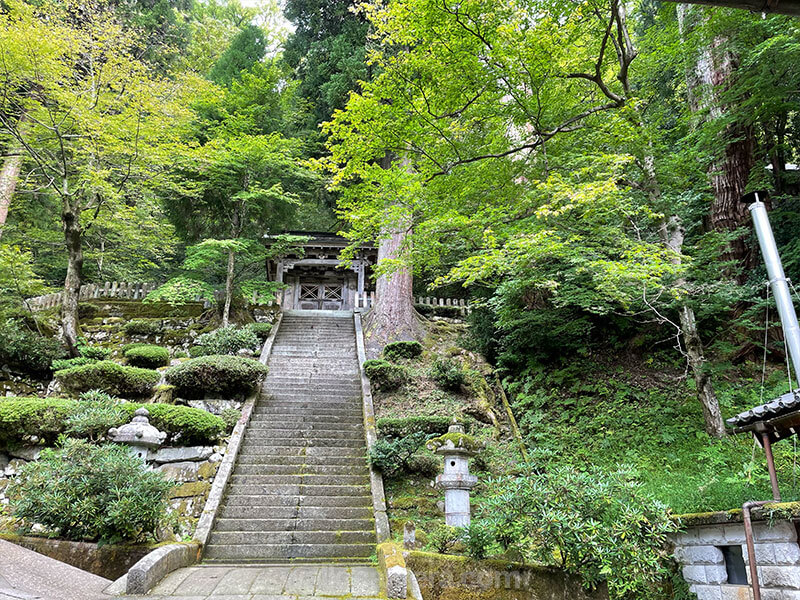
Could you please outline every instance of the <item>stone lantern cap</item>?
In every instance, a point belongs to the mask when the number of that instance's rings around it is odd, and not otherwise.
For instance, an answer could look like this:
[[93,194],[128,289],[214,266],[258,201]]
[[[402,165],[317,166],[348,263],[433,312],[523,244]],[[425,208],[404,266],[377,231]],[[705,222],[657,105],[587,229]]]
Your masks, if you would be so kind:
[[139,446],[150,448],[157,448],[163,443],[167,436],[166,432],[162,432],[149,423],[149,411],[144,408],[140,408],[135,411],[134,417],[130,423],[123,425],[118,428],[111,428],[108,433],[109,439],[113,442]]
[[464,433],[464,426],[454,423],[448,428],[448,433],[436,438],[429,440],[426,445],[428,449],[442,455],[450,455],[473,456],[483,449],[484,444],[480,443],[473,437]]

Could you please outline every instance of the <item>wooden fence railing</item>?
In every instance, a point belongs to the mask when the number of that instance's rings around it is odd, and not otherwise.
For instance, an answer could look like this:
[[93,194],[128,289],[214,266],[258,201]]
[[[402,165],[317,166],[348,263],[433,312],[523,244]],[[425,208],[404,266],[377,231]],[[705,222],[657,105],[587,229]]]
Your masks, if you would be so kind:
[[[420,297],[415,298],[416,304],[434,307],[443,306],[456,307],[463,316],[470,312],[470,308],[467,302],[463,299],[442,298],[432,297]],[[356,293],[355,300],[355,309],[368,309],[374,306],[376,298],[375,292],[364,292],[362,293]]]

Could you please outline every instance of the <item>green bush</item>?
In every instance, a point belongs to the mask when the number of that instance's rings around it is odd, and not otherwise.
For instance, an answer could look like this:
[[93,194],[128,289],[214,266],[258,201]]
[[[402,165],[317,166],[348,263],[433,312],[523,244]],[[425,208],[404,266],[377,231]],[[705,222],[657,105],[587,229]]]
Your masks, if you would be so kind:
[[203,346],[191,346],[188,351],[188,356],[192,358],[198,358],[196,357],[206,356],[210,354],[209,350]]
[[100,346],[96,346],[88,345],[83,339],[78,346],[78,350],[81,357],[97,361],[106,360],[111,357],[111,350]]
[[35,398],[11,397],[9,398],[0,398],[0,447],[9,447],[21,444],[26,437],[37,436],[44,444],[52,445],[64,429],[64,425],[66,421],[76,408],[77,402],[69,399],[55,398]]
[[462,315],[460,307],[450,306],[433,306],[433,314],[437,316],[449,318],[460,318]]
[[225,422],[226,432],[230,432],[234,429],[238,422],[241,416],[241,411],[237,409],[233,408],[226,408],[221,412],[220,417]]
[[[46,444],[52,445],[61,433],[68,433],[69,423],[76,425],[72,435],[105,434],[101,429],[107,426],[106,430],[130,422],[136,409],[143,407],[150,411],[150,423],[168,434],[170,441],[179,441],[186,444],[208,444],[219,440],[225,433],[225,420],[201,409],[186,406],[163,404],[144,404],[123,402],[116,406],[121,412],[117,421],[107,420],[99,425],[99,411],[89,415],[85,415],[89,403],[107,404],[116,400],[105,394],[94,390],[81,395],[80,401],[60,398],[0,398],[0,447],[7,447],[21,444],[28,436],[37,436]],[[71,422],[73,416],[81,413],[85,414]],[[90,417],[98,424],[92,429]],[[77,429],[83,425],[83,430]]]
[[182,276],[171,279],[149,293],[144,300],[145,303],[156,302],[167,302],[173,305],[184,304],[197,301],[208,300],[213,300],[213,288],[210,284],[190,277]]
[[433,364],[429,372],[429,376],[442,388],[446,390],[457,391],[466,383],[467,376],[460,362],[446,358],[439,358]]
[[378,389],[385,391],[389,391],[399,388],[407,379],[407,370],[403,367],[381,359],[373,359],[365,362],[364,365],[365,372],[371,383]]
[[490,527],[485,521],[472,521],[469,525],[463,528],[461,538],[465,545],[467,554],[472,558],[477,560],[481,560],[487,557],[494,542],[494,538]]
[[441,554],[447,554],[452,552],[457,544],[460,542],[464,532],[461,529],[443,524],[439,524],[431,531],[428,537],[428,541],[426,548]]
[[397,341],[386,345],[383,350],[383,354],[384,358],[390,361],[395,361],[399,359],[413,359],[421,355],[423,350],[422,344],[416,341]]
[[130,365],[150,369],[156,369],[159,367],[166,366],[169,362],[169,351],[165,348],[155,345],[142,344],[129,346],[124,352],[124,356]]
[[244,327],[253,332],[262,343],[267,339],[273,328],[272,324],[268,323],[252,323]]
[[664,551],[668,543],[668,534],[677,530],[667,507],[644,493],[635,473],[625,466],[610,472],[586,464],[580,469],[573,466],[555,466],[537,463],[535,476],[524,475],[489,480],[483,510],[492,537],[505,549],[511,549],[526,561],[562,567],[568,572],[580,576],[586,586],[594,586],[604,580],[608,582],[610,598],[632,600],[649,596],[648,592],[662,578],[669,554]]
[[370,465],[379,470],[388,478],[394,478],[408,471],[411,460],[429,437],[420,432],[395,440],[379,439],[370,450],[368,458]]
[[74,367],[81,366],[98,362],[96,359],[81,356],[68,359],[57,359],[52,362],[51,368],[54,372],[57,371],[67,369]]
[[405,471],[407,474],[425,478],[434,478],[440,471],[443,460],[432,454],[421,454],[413,455],[408,461]]
[[196,346],[204,347],[204,355],[221,355],[226,354],[235,355],[242,349],[255,350],[259,345],[259,339],[254,331],[248,327],[238,328],[235,326],[228,326],[200,335],[195,342]]
[[54,377],[67,391],[76,394],[95,389],[117,396],[135,398],[148,396],[160,379],[160,374],[156,371],[121,365],[111,361],[101,361],[86,365],[74,367],[56,372]]
[[87,438],[91,441],[96,441],[105,436],[110,428],[118,426],[123,423],[127,415],[118,399],[96,390],[82,394],[77,404],[65,422],[65,433],[72,437]]
[[151,424],[168,434],[168,440],[185,445],[194,445],[214,443],[223,437],[226,431],[225,421],[220,417],[212,414],[202,409],[179,405],[161,404],[147,404],[125,403],[120,406],[127,412],[124,422],[128,422],[133,418],[135,410],[139,408],[146,408],[150,414],[149,419]]
[[167,382],[176,387],[179,394],[185,397],[201,397],[207,394],[219,394],[223,397],[234,397],[244,395],[255,389],[267,373],[267,368],[258,361],[252,359],[232,356],[211,355],[194,358],[168,369],[165,374]]
[[415,304],[414,306],[418,313],[424,316],[428,316],[433,315],[433,306],[425,304]]
[[138,541],[154,533],[166,516],[168,493],[173,484],[165,479],[161,473],[143,469],[141,461],[129,454],[127,448],[113,444],[98,446],[79,440],[65,440],[60,448],[43,450],[39,459],[23,466],[19,475],[11,484],[8,489],[14,516],[32,524],[38,523],[58,531],[60,536],[68,539],[110,542]]
[[42,336],[32,331],[18,321],[9,319],[0,325],[0,366],[5,364],[14,369],[33,375],[44,375],[50,372],[52,361],[67,357],[67,352],[58,340]]
[[158,334],[162,329],[163,323],[162,319],[154,319],[133,319],[124,324],[123,329],[126,334],[131,335],[149,336]]
[[411,434],[421,432],[430,435],[442,435],[447,433],[449,426],[452,422],[452,418],[441,416],[414,416],[402,418],[382,418],[377,420],[377,427],[381,436],[392,438],[404,437]]

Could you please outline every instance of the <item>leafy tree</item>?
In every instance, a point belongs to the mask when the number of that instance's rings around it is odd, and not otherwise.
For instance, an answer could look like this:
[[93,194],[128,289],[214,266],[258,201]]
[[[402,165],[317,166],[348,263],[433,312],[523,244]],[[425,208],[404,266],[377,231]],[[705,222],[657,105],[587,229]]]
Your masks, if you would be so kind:
[[[77,353],[78,329],[77,308],[83,262],[84,233],[105,207],[123,202],[125,188],[143,173],[145,151],[175,138],[190,115],[184,107],[187,93],[198,88],[193,79],[170,80],[157,77],[146,64],[133,57],[137,39],[121,27],[114,15],[102,8],[72,2],[42,5],[39,9],[13,0],[0,16],[0,53],[6,92],[0,100],[0,129],[23,145],[31,166],[29,181],[59,199],[64,240],[68,258],[62,306],[62,330],[72,353]],[[22,111],[26,116],[25,124],[7,116]],[[30,39],[41,41],[30,45]]]
[[210,72],[209,77],[215,82],[221,85],[229,85],[240,78],[242,72],[250,68],[264,58],[266,51],[266,41],[263,31],[255,25],[248,25],[241,30],[232,41],[230,45],[220,57]]

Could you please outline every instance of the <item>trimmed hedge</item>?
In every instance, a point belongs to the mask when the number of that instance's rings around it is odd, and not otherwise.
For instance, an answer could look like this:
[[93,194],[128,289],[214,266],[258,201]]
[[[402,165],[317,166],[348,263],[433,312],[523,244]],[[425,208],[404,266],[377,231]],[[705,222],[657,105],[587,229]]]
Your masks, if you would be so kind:
[[129,335],[140,335],[145,336],[154,335],[160,332],[164,322],[160,319],[132,319],[126,323],[123,327],[124,332]]
[[382,418],[377,420],[377,427],[381,436],[389,438],[402,438],[417,433],[423,433],[429,435],[442,435],[447,433],[449,427],[452,422],[452,418],[444,416],[414,416],[403,418]]
[[57,359],[52,362],[51,368],[54,372],[74,367],[81,366],[98,362],[97,359],[84,357],[83,356],[66,359]]
[[168,369],[165,374],[168,383],[175,386],[179,394],[185,397],[201,397],[209,393],[219,394],[223,397],[234,397],[244,395],[256,388],[267,373],[267,368],[257,360],[235,356],[221,355],[212,355],[194,358]]
[[248,327],[238,328],[233,325],[200,335],[196,340],[195,344],[204,350],[197,356],[210,355],[235,355],[241,350],[245,349],[251,351],[256,349],[259,345],[259,339],[255,332]]
[[461,363],[452,359],[446,358],[440,358],[434,362],[429,371],[429,375],[442,389],[453,391],[459,391],[463,385],[467,383],[467,375]]
[[364,370],[372,385],[376,386],[378,389],[386,391],[397,389],[407,380],[407,372],[405,368],[401,366],[395,365],[383,359],[368,360],[364,364]]
[[[7,447],[23,443],[25,437],[37,436],[47,445],[52,445],[60,435],[66,431],[69,419],[81,409],[80,401],[63,398],[41,398],[13,397],[0,399],[0,447]],[[168,434],[168,439],[188,445],[212,443],[224,436],[226,426],[225,421],[221,418],[201,409],[185,406],[162,404],[145,404],[124,402],[118,405],[122,412],[120,421],[109,426],[118,426],[130,422],[138,408],[146,408],[150,413],[150,423]]]
[[27,374],[41,375],[49,373],[52,361],[68,357],[65,349],[57,339],[42,336],[32,331],[19,322],[10,319],[0,323],[0,365],[6,364],[15,369]]
[[418,357],[422,354],[423,350],[422,344],[416,341],[398,341],[387,344],[384,348],[383,353],[384,358],[390,361],[394,361],[400,359],[413,359]]
[[137,398],[149,396],[152,392],[153,388],[160,380],[160,374],[153,370],[121,365],[111,361],[100,361],[91,364],[60,370],[55,373],[55,378],[68,392],[76,394],[96,389],[116,396]]
[[451,318],[463,318],[462,310],[460,307],[452,306],[441,306],[437,305],[433,306],[424,304],[415,304],[414,307],[422,316],[435,316]]
[[78,404],[76,400],[56,398],[43,398],[11,397],[9,398],[0,398],[0,447],[7,447],[20,444],[26,436],[38,436],[46,445],[52,445],[58,437],[64,430],[67,419],[77,408]]
[[145,344],[138,344],[136,345],[131,345],[124,350],[124,356],[130,365],[148,369],[156,369],[160,367],[165,366],[169,363],[169,351],[161,346]]

